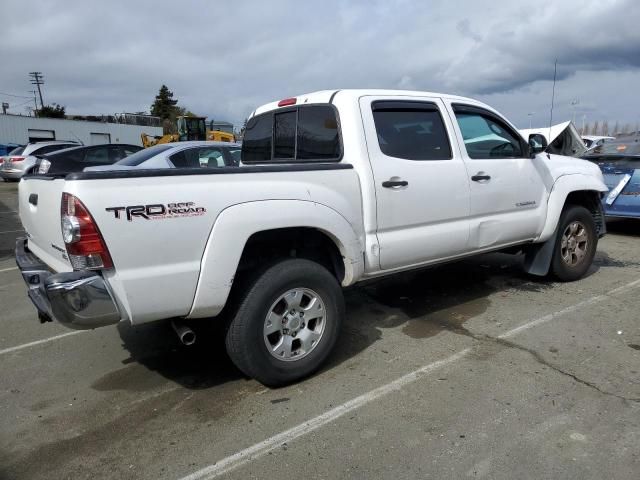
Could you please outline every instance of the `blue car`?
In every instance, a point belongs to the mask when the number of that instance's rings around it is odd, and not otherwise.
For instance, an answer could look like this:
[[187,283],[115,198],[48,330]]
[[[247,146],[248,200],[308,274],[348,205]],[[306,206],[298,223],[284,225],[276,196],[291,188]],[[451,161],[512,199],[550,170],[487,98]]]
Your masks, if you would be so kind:
[[598,164],[603,174],[605,182],[610,191],[602,199],[605,216],[609,217],[636,218],[640,219],[640,133],[630,136],[622,137],[599,146],[583,158]]

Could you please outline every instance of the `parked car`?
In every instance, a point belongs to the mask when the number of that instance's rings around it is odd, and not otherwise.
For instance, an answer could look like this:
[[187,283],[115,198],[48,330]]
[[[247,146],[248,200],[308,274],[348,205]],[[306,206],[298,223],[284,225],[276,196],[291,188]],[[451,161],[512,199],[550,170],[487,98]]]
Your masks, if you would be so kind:
[[48,141],[42,142],[30,143],[24,147],[19,147],[11,151],[6,157],[0,169],[0,177],[8,181],[17,181],[32,170],[36,163],[36,157],[33,155],[41,155],[71,147],[75,147],[81,145],[77,142],[71,141]]
[[4,157],[17,148],[25,146],[13,143],[8,143],[10,144],[0,144],[0,165],[4,162]]
[[615,140],[615,137],[609,136],[584,135],[581,137],[584,143],[588,150],[591,150],[605,143],[606,141]]
[[567,156],[580,157],[586,153],[587,149],[578,131],[575,127],[572,122],[568,121],[550,127],[531,129],[520,129],[520,134],[526,139],[532,139],[538,144],[544,146],[547,153]]
[[101,166],[110,165],[119,161],[141,150],[141,146],[126,144],[102,144],[104,145],[83,146],[68,148],[44,155],[35,155],[36,161],[32,169],[32,173],[43,174],[52,174],[67,173],[81,171],[85,168],[91,166]]
[[[342,90],[317,92],[264,105],[256,110],[246,125],[240,167],[139,169],[79,172],[62,177],[26,177],[19,185],[19,214],[28,237],[17,240],[16,259],[41,320],[55,319],[71,328],[93,328],[125,321],[134,324],[170,319],[183,342],[192,343],[195,335],[181,319],[226,322],[226,351],[241,371],[267,385],[284,385],[310,374],[322,364],[336,343],[345,313],[342,288],[362,281],[495,250],[525,251],[524,269],[533,275],[551,275],[562,281],[578,280],[588,271],[605,228],[600,197],[607,189],[598,166],[584,160],[545,153],[527,143],[512,124],[490,107],[473,99],[431,93],[381,90]],[[158,152],[169,163],[187,157],[187,168],[199,165],[203,154],[184,151],[208,146],[164,145]],[[150,149],[124,160],[150,153]]]
[[142,169],[187,168],[198,168],[202,167],[213,168],[239,166],[241,153],[241,145],[236,143],[207,141],[186,141],[162,144],[147,148],[111,165],[98,167],[88,167],[84,171],[96,171]]
[[592,151],[587,154],[584,158],[593,162],[599,166],[604,176],[604,180],[610,192],[602,200],[605,216],[613,217],[640,218],[640,135],[633,135],[610,140],[598,146]]

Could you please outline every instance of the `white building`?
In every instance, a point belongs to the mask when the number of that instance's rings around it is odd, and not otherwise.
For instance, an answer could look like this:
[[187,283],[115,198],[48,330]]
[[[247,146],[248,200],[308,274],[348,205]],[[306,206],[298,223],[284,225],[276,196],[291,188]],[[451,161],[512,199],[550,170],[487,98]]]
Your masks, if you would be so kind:
[[12,115],[0,115],[0,143],[8,144],[9,143],[24,144],[35,141],[58,140],[71,140],[80,141],[86,145],[109,143],[124,143],[142,146],[141,134],[145,133],[154,136],[160,136],[164,133],[161,127],[155,127],[125,124],[62,119],[42,118]]

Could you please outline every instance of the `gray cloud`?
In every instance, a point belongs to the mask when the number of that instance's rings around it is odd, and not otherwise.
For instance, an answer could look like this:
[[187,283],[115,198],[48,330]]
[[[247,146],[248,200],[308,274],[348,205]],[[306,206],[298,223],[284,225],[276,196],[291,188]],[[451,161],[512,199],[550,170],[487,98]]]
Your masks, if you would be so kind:
[[[198,113],[239,123],[257,106],[272,100],[319,89],[363,87],[406,88],[465,94],[493,102],[517,123],[528,123],[527,113],[548,111],[554,59],[558,58],[558,117],[571,115],[570,98],[581,98],[575,114],[634,122],[639,118],[635,88],[640,78],[640,19],[633,1],[537,1],[534,6],[529,1],[459,2],[419,2],[403,0],[297,2],[284,0],[265,2],[241,0],[228,4],[212,4],[194,0],[171,3],[113,0],[109,2],[4,0],[3,17],[13,19],[4,24],[0,49],[3,71],[0,80],[0,91],[27,95],[27,72],[38,69],[46,74],[45,101],[66,105],[69,112],[87,114],[147,110],[162,83],[169,85],[182,105]],[[623,92],[631,96],[623,101],[616,96]]]

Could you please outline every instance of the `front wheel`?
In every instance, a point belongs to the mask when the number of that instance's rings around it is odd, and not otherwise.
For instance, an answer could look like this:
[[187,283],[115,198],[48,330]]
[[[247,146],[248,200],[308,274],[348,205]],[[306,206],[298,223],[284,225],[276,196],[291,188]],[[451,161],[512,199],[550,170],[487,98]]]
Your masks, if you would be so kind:
[[268,386],[282,386],[307,376],[319,368],[334,347],[344,315],[344,303],[342,291],[334,276],[326,269],[317,263],[303,259],[288,259],[271,266],[258,276],[243,293],[238,307],[227,332],[226,339],[227,352],[236,366],[247,375]]
[[583,277],[591,266],[596,250],[598,239],[595,222],[590,212],[586,208],[576,205],[567,207],[560,217],[559,225],[552,262],[552,274],[561,281],[574,281]]

